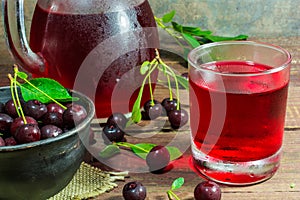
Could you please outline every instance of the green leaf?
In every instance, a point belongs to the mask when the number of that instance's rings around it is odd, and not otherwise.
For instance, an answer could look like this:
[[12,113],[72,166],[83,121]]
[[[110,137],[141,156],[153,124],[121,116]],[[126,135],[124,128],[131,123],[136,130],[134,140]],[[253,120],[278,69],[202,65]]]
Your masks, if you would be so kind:
[[28,79],[28,75],[26,73],[18,71],[17,74],[17,76],[23,79]]
[[171,188],[171,190],[175,190],[181,188],[184,183],[184,178],[182,177],[181,177],[177,178],[177,179],[173,181]]
[[166,14],[162,17],[162,19],[164,23],[168,23],[171,22],[174,17],[176,13],[175,9],[174,11],[173,9],[172,11]]
[[185,54],[183,55],[185,60],[188,60],[188,54],[190,53],[191,49],[185,47],[183,50],[185,51],[183,53]]
[[[66,102],[75,100],[68,92],[66,88],[64,88],[61,84],[56,81],[52,79],[46,78],[36,78],[31,80],[30,79],[29,83],[25,83],[20,86],[21,91],[23,99],[26,101],[32,100],[34,99],[38,100],[43,103],[48,103],[52,101],[52,100],[39,91],[40,90],[47,94],[47,95],[60,102]],[[33,84],[36,88],[32,87]],[[39,90],[35,89],[38,88]]]
[[[131,145],[130,147],[133,152],[138,156],[143,159],[146,159],[147,154],[148,154],[153,147],[157,146],[156,144],[148,143],[137,143],[139,144]],[[166,146],[166,149],[169,151],[170,155],[170,159],[171,161],[176,159],[182,156],[182,155],[181,151],[177,148],[172,146]]]
[[176,147],[172,146],[166,146],[166,147],[170,154],[170,160],[172,161],[177,159],[182,156],[182,152]]
[[182,25],[179,24],[175,22],[172,22],[173,29],[178,32],[181,33],[183,32],[183,28]]
[[120,151],[120,150],[118,146],[114,145],[109,145],[105,147],[99,154],[100,157],[103,158],[108,158],[113,156],[121,152]]
[[179,84],[185,88],[187,91],[189,88],[189,84],[187,79],[179,75],[176,75],[177,79]]
[[196,39],[192,36],[186,33],[182,33],[184,32],[181,33],[183,37],[188,43],[190,45],[194,48],[195,48],[201,45],[197,39]]
[[192,35],[201,37],[211,35],[212,33],[212,32],[208,30],[204,31],[202,30],[198,27],[194,27],[182,26],[182,31],[185,33],[191,34]]
[[135,123],[137,123],[141,121],[142,117],[140,109],[140,107],[142,95],[139,95],[136,100],[133,107],[132,112],[131,121]]
[[293,189],[297,186],[296,185],[295,183],[291,183],[290,186],[291,189]]
[[144,61],[146,62],[143,62],[142,66],[141,64],[140,73],[143,75],[145,75],[148,71],[150,68],[149,69],[150,63],[149,61]]
[[138,144],[132,145],[131,148],[132,150],[135,154],[143,159],[146,159],[147,154],[149,153],[152,148],[156,146],[155,144],[147,143],[140,143]]
[[216,36],[213,35],[209,35],[205,37],[207,39],[213,42],[225,41],[238,40],[245,40],[249,37],[246,35],[240,35],[233,37]]

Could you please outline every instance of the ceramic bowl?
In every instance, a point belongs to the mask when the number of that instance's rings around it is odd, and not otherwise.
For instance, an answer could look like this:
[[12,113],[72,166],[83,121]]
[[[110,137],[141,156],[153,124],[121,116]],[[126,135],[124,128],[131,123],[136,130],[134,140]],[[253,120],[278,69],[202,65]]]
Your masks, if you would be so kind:
[[[19,200],[23,199],[38,200],[46,199],[54,195],[64,188],[72,179],[83,160],[86,150],[84,140],[88,140],[91,120],[93,119],[95,111],[94,105],[92,101],[84,95],[78,92],[72,91],[72,94],[80,99],[78,103],[84,106],[88,114],[84,121],[77,125],[75,128],[56,137],[21,145],[0,147],[0,199],[8,199]],[[4,103],[11,98],[11,95],[9,87],[0,87],[0,102]]]

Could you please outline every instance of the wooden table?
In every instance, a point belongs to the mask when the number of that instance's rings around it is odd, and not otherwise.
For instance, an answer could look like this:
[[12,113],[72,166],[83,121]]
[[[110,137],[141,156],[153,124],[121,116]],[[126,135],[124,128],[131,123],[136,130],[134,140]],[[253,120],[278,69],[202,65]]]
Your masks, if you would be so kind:
[[[283,147],[283,155],[280,168],[276,174],[270,179],[262,183],[250,186],[242,187],[236,187],[222,186],[222,200],[257,200],[261,199],[280,200],[300,200],[300,100],[300,37],[291,37],[289,38],[254,38],[252,39],[267,42],[279,45],[290,51],[293,57],[288,103],[285,131]],[[184,177],[186,183],[175,193],[183,200],[193,199],[193,191],[195,186],[204,179],[196,174],[189,166],[189,162],[191,153],[188,147],[182,157],[174,162],[171,170],[162,174],[156,174],[145,172],[131,172],[125,182],[118,182],[119,186],[112,191],[95,198],[101,200],[115,200],[122,199],[122,189],[124,184],[129,181],[136,180],[141,182],[147,187],[147,199],[152,200],[168,199],[166,193],[174,179],[180,177]],[[154,130],[149,129],[143,133],[143,138],[133,136],[127,137],[127,140],[132,143],[146,142],[160,144],[164,145],[169,143],[173,140],[175,135],[184,136],[182,142],[184,146],[189,138],[189,127],[187,126],[178,132],[172,131],[167,124],[162,130]],[[168,55],[163,57],[168,65],[172,66],[181,73],[187,71],[185,62],[177,57]],[[0,86],[8,85],[7,73],[11,71],[11,68],[6,66],[13,64],[4,60],[0,62],[1,66],[0,71]],[[161,100],[168,95],[168,91],[163,87],[158,87],[155,93],[155,97],[159,100]],[[94,159],[90,164],[107,170],[106,166]],[[119,160],[120,167],[126,167],[131,165],[125,160]],[[101,130],[97,125],[97,120],[92,124],[98,134]],[[182,93],[183,98],[187,95],[183,90]],[[184,104],[188,103],[186,99],[183,99]],[[134,128],[128,129],[134,132]]]

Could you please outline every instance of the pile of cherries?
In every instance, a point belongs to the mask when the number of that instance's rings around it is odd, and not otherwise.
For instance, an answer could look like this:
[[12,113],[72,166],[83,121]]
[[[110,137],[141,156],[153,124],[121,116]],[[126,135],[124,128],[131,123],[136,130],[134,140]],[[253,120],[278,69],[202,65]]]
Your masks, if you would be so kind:
[[[142,118],[145,120],[153,120],[161,116],[167,116],[172,128],[177,129],[185,125],[188,121],[189,116],[187,111],[181,108],[177,109],[178,105],[177,99],[173,98],[174,99],[166,98],[160,103],[160,102],[156,100],[150,100],[146,101],[143,107],[144,109],[142,112]],[[103,138],[107,143],[114,142],[121,142],[125,141],[124,135],[125,135],[124,130],[128,121],[124,114],[120,113],[113,113],[108,119],[103,129],[103,133],[104,137]]]
[[[85,108],[81,105],[71,102],[70,102],[65,105],[67,109],[62,108],[61,106],[55,103],[44,104],[37,100],[30,100],[26,102],[21,101],[21,108],[15,106],[14,102],[12,99],[4,103],[0,103],[0,146],[10,146],[20,144],[28,143],[37,141],[44,139],[55,137],[75,127],[75,125],[81,122],[86,118],[87,114]],[[19,109],[19,113],[21,112],[25,113],[23,117],[18,115],[17,109]]]
[[[195,186],[194,195],[195,200],[220,200],[221,198],[221,190],[219,186],[219,185],[212,181],[204,181]],[[145,199],[147,195],[146,188],[143,184],[137,181],[132,181],[127,183],[126,183],[123,188],[122,193],[125,200],[143,200]]]
[[[144,110],[142,114],[144,120],[153,120],[161,116],[167,116],[172,128],[177,129],[181,127],[187,123],[188,119],[188,114],[186,110],[182,109],[178,109],[178,103],[177,99],[165,98],[161,103],[155,100],[150,100],[146,102],[143,106]],[[113,142],[124,142],[126,141],[124,128],[125,130],[128,120],[123,113],[113,113],[107,120],[106,124],[103,128],[103,132],[102,137],[105,143],[109,144]],[[168,150],[164,146],[158,145],[151,149],[146,158],[146,162],[151,172],[156,172],[163,171],[168,165],[170,161],[170,155]]]

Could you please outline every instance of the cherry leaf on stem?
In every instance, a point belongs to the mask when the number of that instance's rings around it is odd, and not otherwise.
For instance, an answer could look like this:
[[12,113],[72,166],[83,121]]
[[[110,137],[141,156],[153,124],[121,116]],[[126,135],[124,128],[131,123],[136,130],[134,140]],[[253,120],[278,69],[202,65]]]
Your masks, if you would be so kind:
[[181,33],[183,37],[189,44],[190,46],[191,44],[192,48],[195,48],[201,45],[198,41],[197,39],[196,39],[192,36],[186,33],[182,33],[184,32]]
[[143,89],[141,89],[137,98],[132,109],[132,114],[130,122],[131,120],[132,122],[137,123],[141,121],[142,117],[142,115],[140,109],[141,102],[143,91]]
[[235,40],[245,40],[249,37],[246,35],[240,35],[233,37],[228,37],[220,36],[208,35],[210,36],[206,36],[206,39],[210,40],[212,42],[226,41]]
[[149,71],[150,67],[149,69],[150,63],[149,61],[145,61],[145,63],[144,61],[140,68],[140,71],[141,75],[144,75]]
[[108,158],[113,156],[121,152],[120,151],[120,150],[118,146],[111,144],[113,145],[109,145],[104,148],[99,154],[100,157],[103,158]]
[[169,152],[170,156],[170,160],[172,161],[177,159],[182,156],[182,152],[176,147],[172,146],[166,146],[166,148]]
[[162,18],[162,19],[164,23],[168,23],[171,22],[174,17],[176,13],[176,12],[177,11],[173,10],[170,12],[165,14]]
[[[137,143],[139,144],[131,145],[130,146],[131,150],[138,156],[143,159],[146,159],[147,154],[150,152],[153,147],[157,146],[156,144],[148,143]],[[169,152],[171,161],[176,159],[182,156],[182,154],[180,150],[176,147],[172,146],[166,146],[166,148]]]
[[18,71],[17,74],[17,76],[23,79],[27,79],[28,77],[28,75],[24,72],[22,72]]
[[[75,100],[77,99],[72,97],[69,93],[66,88],[64,88],[61,84],[56,81],[52,79],[46,78],[34,78],[36,79],[31,79],[28,84],[27,82],[21,85],[20,86],[21,91],[23,99],[26,101],[33,100],[33,99],[38,100],[43,103],[48,103],[52,101],[52,100],[39,91],[40,90],[42,91],[52,98],[60,102],[76,101]],[[39,90],[35,89],[38,88]]]
[[175,190],[181,188],[184,183],[184,178],[182,177],[178,177],[180,178],[175,179],[172,184],[171,189],[171,190]]
[[156,146],[155,144],[147,143],[138,143],[140,144],[136,144],[131,146],[131,150],[138,156],[143,159],[146,159],[147,154],[149,153],[152,148]]

